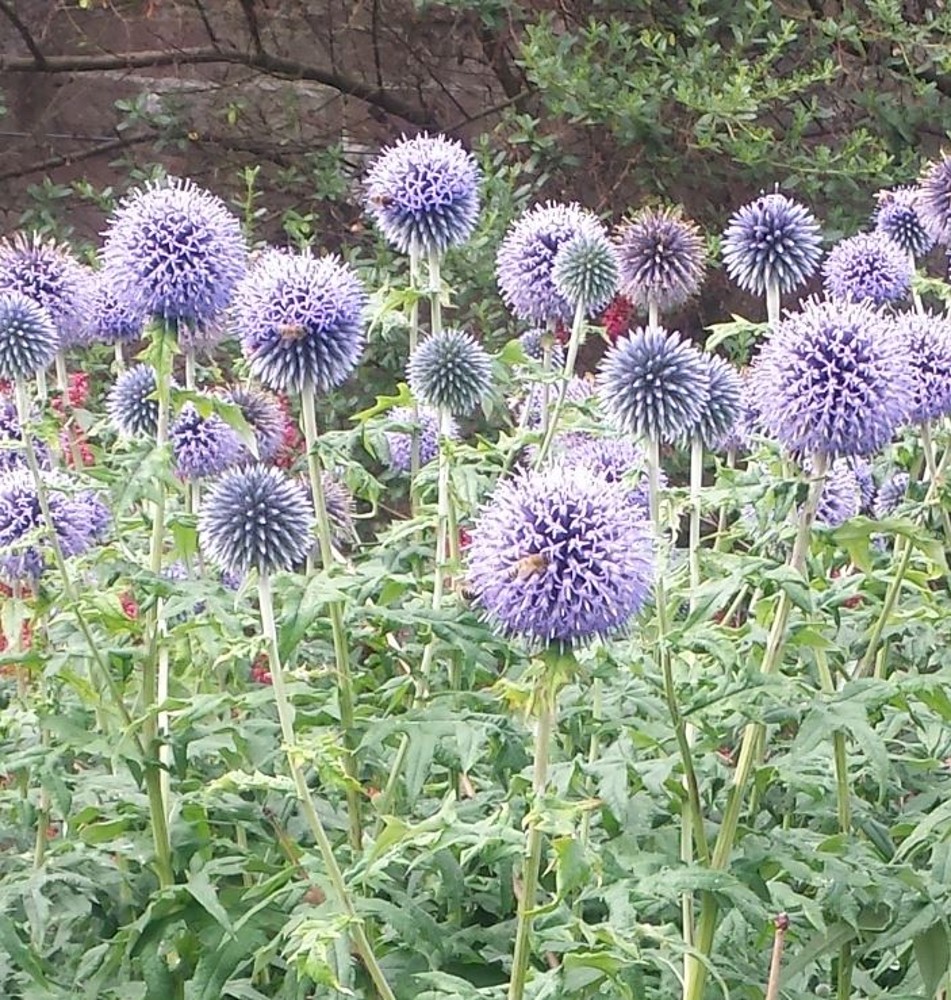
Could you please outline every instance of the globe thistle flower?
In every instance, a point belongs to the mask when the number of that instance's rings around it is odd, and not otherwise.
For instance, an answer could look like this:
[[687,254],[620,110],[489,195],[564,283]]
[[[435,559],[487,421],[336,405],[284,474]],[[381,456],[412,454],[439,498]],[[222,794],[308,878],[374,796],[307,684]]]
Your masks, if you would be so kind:
[[905,353],[913,380],[913,391],[910,401],[908,420],[914,423],[939,419],[951,413],[951,323],[943,317],[928,312],[903,314],[896,319],[898,333],[905,341]]
[[946,246],[951,242],[951,158],[944,156],[938,161],[931,162],[926,165],[918,184],[919,192],[917,200],[918,216],[923,227],[934,242]]
[[170,177],[130,193],[118,206],[108,223],[101,255],[105,267],[111,274],[116,294],[130,310],[159,318],[177,330],[204,326],[229,307],[239,281],[246,275],[247,249],[239,221],[221,199],[188,180]]
[[604,230],[596,217],[576,204],[565,205],[550,203],[535,206],[512,225],[501,243],[497,256],[496,273],[502,297],[508,308],[521,319],[543,323],[557,320],[570,321],[574,310],[572,305],[558,290],[553,281],[553,271],[556,254],[563,244],[581,235],[596,239]]
[[[28,469],[15,468],[0,474],[0,576],[11,582],[26,582],[34,585],[43,572],[50,543],[34,480]],[[67,481],[54,474],[46,474],[46,490],[51,520],[62,554],[68,558],[82,554],[103,537],[110,523],[110,513],[93,492],[87,490],[71,495],[66,491]]]
[[90,272],[80,264],[67,247],[35,233],[29,236],[20,233],[0,241],[0,294],[18,292],[45,310],[58,336],[57,349],[83,343],[86,337],[87,318],[90,310]]
[[730,219],[722,240],[723,257],[728,274],[741,288],[756,294],[764,294],[770,284],[776,283],[782,292],[789,292],[803,284],[814,274],[821,256],[821,234],[818,222],[806,207],[778,192],[766,194],[739,209]]
[[920,257],[928,253],[934,246],[934,239],[924,226],[920,217],[918,204],[921,192],[917,186],[901,186],[890,190],[879,191],[875,196],[878,203],[872,217],[876,230],[891,239],[907,256]]
[[898,302],[906,297],[911,287],[912,271],[910,259],[894,242],[882,233],[864,233],[842,240],[833,247],[823,265],[824,285],[828,296],[856,302],[869,301],[876,305]]
[[327,515],[333,541],[338,544],[353,540],[354,534],[354,506],[353,495],[345,484],[330,473],[325,471],[322,475],[322,484]]
[[157,431],[159,405],[155,395],[157,387],[155,369],[147,365],[141,364],[132,367],[120,374],[107,397],[106,410],[112,424],[123,437],[154,437]]
[[457,142],[446,137],[423,134],[409,139],[404,137],[395,145],[384,150],[371,166],[365,184],[367,211],[386,239],[402,253],[444,253],[448,248],[464,243],[474,230],[478,217],[481,174],[474,157]]
[[[23,436],[16,407],[13,402],[0,397],[0,473],[17,468],[27,468],[27,463],[23,443]],[[51,453],[46,444],[34,436],[32,440],[34,453],[40,468],[46,470],[51,468]]]
[[760,429],[760,416],[759,407],[750,386],[749,368],[739,371],[740,387],[740,406],[732,423],[727,431],[712,447],[719,451],[739,453],[749,451],[754,434]]
[[[428,407],[418,407],[418,420],[419,458],[420,466],[424,466],[435,459],[439,452],[439,416],[437,411]],[[385,435],[389,460],[388,465],[392,471],[404,473],[410,472],[411,464],[412,435],[409,431],[395,430],[386,430]],[[389,417],[393,423],[412,426],[414,422],[413,409],[409,407],[397,407],[390,412]],[[450,418],[448,437],[455,440],[458,436],[459,430],[456,421]]]
[[669,443],[693,434],[703,414],[710,394],[708,367],[700,352],[677,332],[670,333],[662,328],[652,329],[638,328],[627,338],[621,339],[604,357],[598,370],[597,384],[600,403],[614,425],[625,432]]
[[709,353],[701,352],[701,356],[707,368],[709,391],[698,421],[693,430],[693,435],[701,440],[704,446],[711,449],[717,447],[718,443],[724,439],[735,425],[742,411],[743,403],[743,385],[738,371],[720,357]]
[[895,511],[907,495],[910,484],[910,477],[908,473],[900,472],[893,475],[881,485],[877,492],[874,503],[873,510],[874,517],[878,519],[885,519]]
[[[650,519],[648,478],[644,473],[646,458],[643,450],[628,437],[597,437],[584,432],[570,432],[557,435],[553,444],[553,460],[568,467],[576,467],[603,477],[610,483],[619,483],[625,490],[629,506],[636,517],[645,520]],[[660,488],[667,488],[667,478],[662,470],[658,470]]]
[[356,365],[364,351],[366,294],[354,271],[335,255],[315,259],[310,253],[266,252],[237,289],[232,321],[253,375],[270,389],[300,392],[307,388],[324,393],[344,382]]
[[580,308],[587,315],[596,314],[613,299],[617,287],[619,270],[616,250],[609,241],[606,232],[582,233],[562,243],[555,254],[552,266],[551,280],[558,294],[576,310]]
[[171,426],[169,436],[172,448],[176,473],[185,480],[194,480],[217,475],[238,463],[245,449],[235,430],[217,415],[201,416],[194,404],[189,402],[184,405],[178,417]]
[[694,223],[683,218],[679,208],[664,207],[659,209],[644,208],[618,228],[615,238],[618,246],[620,269],[620,289],[625,299],[644,312],[652,300],[660,312],[667,312],[677,308],[696,295],[703,280],[705,269],[705,250],[702,234]]
[[147,317],[138,301],[131,301],[119,295],[114,275],[106,269],[93,273],[91,280],[91,308],[88,335],[89,340],[109,344],[135,342],[141,338]]
[[447,409],[451,414],[465,415],[475,409],[491,387],[491,359],[487,352],[469,335],[461,331],[449,329],[430,336],[417,347],[410,359],[408,369],[408,381],[413,394],[420,403],[439,409]]
[[853,457],[849,461],[857,482],[860,495],[860,513],[871,513],[876,490],[871,464],[865,458]]
[[[284,441],[285,421],[284,412],[277,398],[265,391],[256,388],[236,385],[224,391],[221,396],[225,401],[238,407],[254,435],[260,462],[269,463],[276,457]],[[237,463],[246,464],[255,461],[249,449],[241,442]]]
[[22,293],[15,291],[0,292],[0,377],[13,381],[30,379],[48,366],[55,356],[60,343],[59,336],[47,310]]
[[203,501],[198,523],[200,545],[207,558],[218,567],[232,574],[244,574],[254,567],[260,574],[289,569],[305,560],[312,543],[313,518],[309,497],[299,483],[289,479],[280,470],[262,465],[253,465],[227,471],[216,481]]
[[[543,383],[532,383],[526,396],[513,407],[516,419],[522,427],[531,430],[539,428],[542,423],[543,410],[546,402]],[[595,383],[589,378],[573,376],[568,380],[565,393],[565,403],[580,405],[592,397],[595,391]],[[553,405],[559,391],[559,386],[548,384],[548,405]]]
[[799,313],[788,313],[764,344],[752,368],[752,390],[760,402],[763,426],[790,452],[840,457],[871,454],[887,444],[905,415],[914,384],[903,341],[892,320],[869,303],[850,303],[839,300],[808,300]]
[[816,523],[828,528],[836,528],[859,513],[861,504],[861,490],[851,462],[840,458],[831,464],[825,479],[816,512]]
[[550,346],[551,367],[554,371],[564,368],[564,351],[562,346],[554,337],[550,331],[544,328],[533,328],[521,334],[518,339],[525,355],[532,360],[540,362],[543,360],[546,340]]
[[627,489],[581,467],[569,468],[559,464],[503,480],[478,517],[467,552],[469,582],[489,621],[505,635],[522,637],[531,645],[575,646],[622,630],[648,599],[653,575],[652,537],[646,521],[631,516]]

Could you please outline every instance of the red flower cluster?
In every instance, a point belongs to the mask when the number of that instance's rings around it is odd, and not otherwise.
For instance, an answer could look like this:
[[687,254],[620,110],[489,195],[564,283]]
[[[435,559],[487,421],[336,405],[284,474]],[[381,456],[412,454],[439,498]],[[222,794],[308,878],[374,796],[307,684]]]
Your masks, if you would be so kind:
[[303,453],[304,447],[304,439],[291,412],[289,401],[284,393],[278,395],[278,402],[284,417],[283,441],[273,461],[276,466],[283,469],[289,469]]
[[604,311],[601,317],[601,321],[604,326],[606,333],[612,344],[629,331],[633,308],[632,304],[623,295],[617,295]]
[[266,653],[260,653],[255,659],[252,665],[250,673],[250,677],[253,682],[261,684],[270,685],[274,682],[269,667],[269,661]]
[[125,592],[120,595],[120,602],[122,611],[129,620],[136,620],[139,615],[139,607],[134,597],[131,592]]
[[[32,642],[32,624],[28,621],[24,621],[21,626],[20,644],[21,650],[27,650],[31,648]],[[5,652],[9,647],[9,643],[5,634],[0,629],[0,653]]]
[[77,457],[83,467],[93,465],[95,461],[95,457],[83,431],[78,428],[73,429],[63,428],[60,433],[60,447],[68,467],[75,467]]

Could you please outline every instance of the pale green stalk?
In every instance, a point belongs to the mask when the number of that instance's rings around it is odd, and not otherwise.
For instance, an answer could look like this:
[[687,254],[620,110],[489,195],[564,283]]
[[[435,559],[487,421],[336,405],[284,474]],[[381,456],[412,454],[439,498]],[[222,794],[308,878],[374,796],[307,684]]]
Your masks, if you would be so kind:
[[60,349],[55,356],[55,369],[57,388],[64,396],[68,391],[68,377],[64,352]]
[[[410,483],[409,488],[412,513],[416,514],[416,501],[415,486],[420,467],[419,405],[414,397],[412,404],[412,419],[413,427],[411,441]],[[419,336],[419,299],[414,295],[410,303],[408,355],[411,359],[417,348]],[[414,243],[409,255],[409,288],[414,293],[419,290],[421,265],[420,252]]]
[[774,329],[778,326],[781,318],[781,292],[779,283],[773,278],[767,283],[766,292],[767,316],[770,327]]
[[648,300],[648,329],[655,330],[659,329],[659,306],[653,295],[649,295]]
[[913,251],[909,251],[908,254],[910,267],[912,275],[912,295],[915,312],[921,315],[924,311],[923,303],[920,294],[914,286],[914,279],[916,276],[916,259]]
[[691,442],[690,478],[689,487],[690,516],[688,550],[690,592],[689,597],[689,607],[691,612],[695,609],[700,582],[700,554],[701,496],[703,469],[703,442],[699,436],[695,436]]
[[573,373],[585,326],[585,310],[583,304],[579,303],[576,307],[565,362],[562,380],[551,417],[535,460],[534,468],[540,468],[548,454],[554,438],[567,393],[568,385]]
[[122,342],[117,340],[114,346],[114,353],[116,369],[120,373],[124,371],[126,366],[123,346]]

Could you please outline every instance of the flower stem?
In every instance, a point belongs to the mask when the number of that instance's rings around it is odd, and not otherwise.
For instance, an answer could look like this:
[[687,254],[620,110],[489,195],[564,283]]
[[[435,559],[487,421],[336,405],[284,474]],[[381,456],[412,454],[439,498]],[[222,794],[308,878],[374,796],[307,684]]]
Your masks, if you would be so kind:
[[[420,467],[419,407],[415,397],[412,404],[412,422],[413,426],[411,438],[410,467],[410,479],[409,488],[412,513],[415,517],[417,504],[415,486]],[[417,348],[419,336],[419,301],[414,293],[410,304],[408,355],[411,359]],[[418,292],[420,283],[420,252],[415,246],[410,249],[409,262],[409,288],[412,293]]]
[[58,391],[65,396],[68,391],[68,377],[64,352],[60,349],[55,356],[55,370],[57,387]]
[[689,485],[690,515],[688,552],[690,592],[689,597],[689,606],[691,612],[696,608],[697,594],[700,584],[700,539],[701,493],[703,470],[703,441],[698,437],[694,437],[691,442],[690,481]]
[[774,329],[778,326],[781,316],[781,292],[779,284],[776,280],[771,280],[767,283],[766,292],[767,318],[770,326]]
[[914,279],[916,276],[916,261],[914,252],[910,250],[908,252],[910,271],[912,276],[912,295],[915,312],[921,315],[924,311],[923,303],[919,292],[914,287]]
[[[590,768],[596,763],[600,749],[600,734],[602,718],[602,706],[603,696],[601,679],[597,676],[592,683],[592,715],[591,732],[587,762]],[[583,849],[587,847],[589,837],[591,818],[591,809],[586,809],[582,816],[579,839]]]
[[273,691],[278,712],[289,767],[304,815],[319,850],[331,884],[341,906],[352,925],[351,932],[353,942],[380,996],[385,1000],[396,1000],[367,937],[335,857],[332,845],[317,811],[303,772],[295,742],[292,711],[284,685],[269,576],[261,573],[258,580],[258,593],[263,632],[268,643]]
[[[836,780],[836,794],[838,818],[841,832],[850,833],[852,823],[851,798],[848,771],[845,735],[842,730],[836,730],[833,734],[833,750]],[[835,695],[836,687],[829,666],[825,650],[818,647],[814,653],[822,690],[826,695]]]
[[659,306],[654,296],[649,294],[648,299],[648,329],[652,331],[659,329]]
[[121,340],[116,340],[114,347],[114,355],[116,368],[119,373],[123,372],[126,366],[123,345]]
[[579,303],[575,310],[562,379],[551,417],[534,463],[536,469],[541,467],[550,450],[556,431],[567,393],[568,385],[573,374],[585,324],[585,313],[583,305]]
[[[332,630],[340,712],[346,752],[344,762],[347,784],[346,796],[348,808],[350,844],[356,852],[362,851],[362,822],[359,777],[355,755],[355,721],[353,684],[350,671],[348,639],[345,628],[342,604],[336,600],[327,604]],[[301,391],[301,405],[308,459],[308,468],[316,518],[320,553],[325,573],[335,564],[320,461],[317,445],[317,430],[314,387],[308,383]]]

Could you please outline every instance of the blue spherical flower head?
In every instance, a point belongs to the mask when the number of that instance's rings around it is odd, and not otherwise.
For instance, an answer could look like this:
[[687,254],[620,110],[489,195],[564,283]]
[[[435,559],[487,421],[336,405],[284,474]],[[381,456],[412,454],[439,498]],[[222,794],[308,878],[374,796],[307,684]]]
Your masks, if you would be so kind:
[[491,357],[469,334],[449,328],[429,337],[417,347],[410,359],[408,369],[408,382],[415,398],[424,405],[447,410],[454,415],[466,415],[476,408],[489,391],[491,384]]
[[123,437],[154,437],[157,431],[159,402],[156,397],[156,371],[150,366],[141,364],[132,367],[120,374],[107,397],[106,410],[111,422]]
[[859,513],[861,505],[861,489],[852,464],[849,460],[840,459],[834,462],[829,469],[824,482],[816,514],[816,523],[828,528],[836,528]]
[[741,414],[743,405],[743,386],[739,372],[719,356],[701,352],[701,356],[707,366],[709,393],[696,426],[693,431],[693,436],[698,437],[706,448],[713,449],[727,436],[736,423]]
[[184,405],[178,417],[169,429],[176,474],[187,480],[195,480],[218,475],[239,462],[245,449],[235,430],[217,415],[201,416],[194,404],[189,402]]
[[910,477],[908,473],[901,472],[893,474],[879,489],[876,495],[873,508],[874,516],[879,519],[883,519],[894,513],[906,496],[910,485]]
[[[0,473],[17,468],[28,468],[23,442],[23,436],[15,404],[0,395]],[[33,437],[32,441],[34,453],[41,469],[47,470],[51,468],[51,455],[48,446],[38,438]]]
[[496,272],[502,298],[515,315],[527,321],[546,323],[558,320],[570,320],[574,311],[571,303],[560,293],[553,280],[553,271],[556,254],[562,245],[579,236],[597,239],[604,231],[597,217],[575,204],[565,205],[549,203],[535,206],[512,225],[503,240],[498,251]]
[[120,203],[109,222],[102,251],[104,266],[113,274],[117,293],[131,308],[160,319],[177,330],[205,326],[227,308],[247,267],[247,247],[239,221],[220,198],[186,180],[170,177],[132,192]]
[[618,285],[619,270],[616,249],[609,241],[606,232],[584,233],[574,237],[561,245],[555,255],[552,268],[552,282],[558,294],[576,310],[580,308],[588,316],[599,313],[614,297]]
[[658,209],[644,208],[619,227],[616,234],[620,265],[620,290],[622,295],[641,311],[646,311],[651,301],[655,302],[660,313],[676,309],[698,293],[705,271],[705,249],[702,235],[695,224],[683,218],[679,208],[666,207]]
[[290,569],[305,560],[312,543],[313,517],[309,499],[302,486],[274,468],[261,465],[253,465],[227,471],[216,481],[203,502],[198,525],[200,545],[207,558],[218,567],[232,574],[243,574],[254,568],[261,574]]
[[808,300],[799,313],[788,313],[764,344],[752,368],[752,390],[760,402],[762,424],[790,453],[839,457],[873,454],[887,444],[904,418],[915,387],[903,340],[892,319],[869,303],[850,303],[839,300]]
[[861,234],[842,240],[833,247],[823,265],[824,284],[826,292],[830,297],[856,302],[868,301],[878,306],[901,301],[908,295],[911,286],[912,268],[909,256],[884,234],[877,233]]
[[668,333],[664,328],[651,329],[637,328],[628,338],[620,339],[604,357],[598,371],[597,384],[600,403],[614,425],[622,431],[667,443],[678,441],[693,434],[703,414],[710,393],[708,366],[700,352],[677,332]]
[[521,334],[518,339],[526,356],[535,361],[542,362],[546,343],[549,347],[551,360],[551,370],[555,371],[564,368],[564,351],[562,346],[554,337],[550,331],[544,328],[533,328]]
[[920,217],[918,205],[921,192],[917,186],[901,186],[894,189],[881,191],[876,194],[878,204],[872,217],[876,231],[885,235],[909,256],[920,257],[928,253],[934,246],[934,239],[924,226]]
[[911,370],[914,386],[907,419],[914,424],[929,420],[937,420],[951,413],[951,323],[943,317],[927,312],[922,314],[906,313],[896,319],[898,334],[905,339],[907,360]]
[[740,287],[755,294],[764,294],[768,286],[774,283],[784,292],[790,292],[806,282],[815,272],[821,256],[821,234],[818,222],[806,207],[776,191],[762,196],[739,209],[731,218],[722,238],[722,253],[728,274]]
[[871,464],[866,459],[853,456],[850,460],[851,467],[857,481],[860,495],[860,513],[871,513],[876,490]]
[[32,299],[16,291],[0,292],[0,377],[13,381],[30,379],[48,366],[55,356],[60,343],[60,338],[48,312]]
[[46,311],[58,335],[58,347],[67,347],[85,342],[90,303],[90,286],[88,269],[84,268],[65,246],[35,234],[28,236],[21,233],[0,241],[0,293],[18,293],[31,300]]
[[626,488],[584,468],[555,465],[501,482],[475,524],[468,553],[469,582],[488,619],[505,635],[521,637],[533,646],[573,647],[622,630],[648,599],[653,579],[653,556],[651,534],[647,522],[632,515]]
[[365,311],[368,297],[354,271],[335,255],[315,259],[311,254],[272,251],[265,253],[236,292],[233,323],[253,375],[270,389],[300,392],[307,388],[324,393],[344,382],[357,364],[365,347]]
[[951,158],[943,155],[940,160],[927,164],[918,184],[919,190],[917,205],[919,218],[926,231],[935,243],[946,246],[951,243]]
[[[419,460],[422,467],[437,458],[439,451],[439,419],[437,411],[429,407],[418,407],[418,418]],[[385,433],[390,469],[396,472],[409,472],[411,468],[412,435],[409,431],[388,429]],[[389,420],[393,423],[412,427],[414,423],[412,407],[398,407],[389,412]],[[454,420],[449,420],[449,437],[454,439],[458,437],[458,426]]]
[[[333,541],[338,544],[354,540],[354,503],[353,496],[346,484],[329,472],[323,472],[322,477],[322,484],[327,515]],[[309,494],[309,484],[304,480],[304,492]]]
[[116,286],[116,278],[108,268],[94,273],[91,279],[91,311],[89,327],[89,339],[107,344],[135,342],[141,338],[147,317],[139,302],[129,300],[120,294]]
[[370,167],[365,184],[367,211],[387,240],[401,252],[443,253],[451,247],[465,243],[478,221],[480,172],[474,157],[457,142],[446,137],[424,135],[404,139],[385,150]]
[[748,367],[738,373],[740,381],[740,407],[732,423],[728,429],[712,447],[720,451],[739,453],[749,451],[753,437],[760,427],[759,407],[751,387]]
[[[222,392],[224,400],[238,407],[254,435],[257,447],[257,461],[265,463],[271,462],[280,450],[283,441],[285,418],[279,402],[272,394],[257,388],[237,385]],[[256,461],[249,450],[242,442],[238,459],[239,463],[246,464]]]
[[[637,518],[650,520],[649,501],[649,483],[645,473],[646,457],[642,449],[628,437],[597,437],[584,432],[569,432],[556,436],[553,446],[553,460],[567,467],[578,467],[602,476],[610,483],[618,483],[625,489],[629,506]],[[667,478],[662,470],[658,470],[660,488],[667,488]]]

